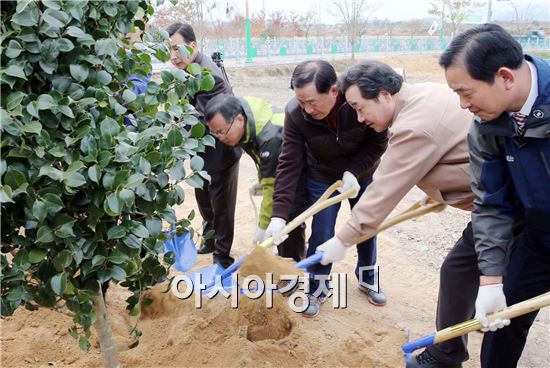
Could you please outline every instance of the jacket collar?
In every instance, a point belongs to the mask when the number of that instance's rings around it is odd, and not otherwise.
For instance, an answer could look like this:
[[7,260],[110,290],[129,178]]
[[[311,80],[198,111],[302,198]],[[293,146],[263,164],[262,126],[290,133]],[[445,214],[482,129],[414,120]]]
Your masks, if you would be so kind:
[[239,143],[246,144],[252,141],[256,138],[256,126],[254,116],[250,107],[247,101],[243,98],[239,98],[242,107],[244,112],[246,121],[245,126],[245,133]]

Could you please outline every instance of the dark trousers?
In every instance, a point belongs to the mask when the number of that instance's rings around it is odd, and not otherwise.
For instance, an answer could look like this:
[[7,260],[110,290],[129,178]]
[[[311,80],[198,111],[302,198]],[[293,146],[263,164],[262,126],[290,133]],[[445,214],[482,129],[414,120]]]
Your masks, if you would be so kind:
[[220,172],[210,173],[211,179],[211,183],[205,183],[204,189],[195,189],[195,195],[200,213],[203,219],[203,233],[214,230],[214,237],[206,241],[206,245],[214,248],[213,257],[213,261],[226,268],[232,264],[235,260],[230,255],[234,234],[234,223],[237,192],[239,162],[237,161],[234,165]]
[[[478,268],[471,224],[468,224],[462,235],[444,261],[440,273],[440,284],[436,323],[438,330],[466,321],[474,316],[480,273]],[[522,232],[522,226],[516,226],[515,233],[518,237],[507,270],[507,274],[504,280],[504,292],[509,305],[534,297],[550,290],[550,246],[530,235],[528,231]],[[482,346],[481,363],[483,368],[516,367],[524,347],[529,329],[538,313],[536,311],[526,315],[512,319],[509,326],[494,332],[485,333]],[[427,348],[441,362],[449,365],[461,363],[469,358],[467,350],[467,336],[463,336]]]
[[[277,246],[279,256],[287,258],[292,258],[295,262],[299,262],[305,258],[306,248],[306,237],[305,233],[306,227],[305,223],[301,225],[289,233],[289,237],[284,242]],[[296,191],[295,198],[292,209],[289,215],[289,222],[303,212],[308,208],[307,185],[307,176],[302,172]]]
[[[504,291],[508,306],[550,291],[550,245],[546,234],[546,242],[542,234],[526,229],[520,238],[516,247],[511,257],[504,283]],[[486,368],[515,368],[524,348],[529,330],[539,311],[535,311],[528,314],[514,318],[509,326],[494,332],[489,332],[484,335],[481,353],[481,367]],[[548,350],[548,346],[540,348]]]
[[[478,292],[480,275],[473,236],[472,226],[469,222],[463,233],[445,259],[440,269],[440,283],[437,310],[436,323],[437,331],[473,318],[475,311],[475,300]],[[426,348],[441,362],[450,365],[461,363],[469,358],[467,347],[467,335]]]

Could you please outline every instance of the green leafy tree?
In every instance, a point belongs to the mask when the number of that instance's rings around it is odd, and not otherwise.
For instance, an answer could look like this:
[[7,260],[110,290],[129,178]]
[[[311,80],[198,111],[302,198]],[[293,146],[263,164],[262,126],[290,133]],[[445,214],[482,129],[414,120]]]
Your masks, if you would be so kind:
[[[167,274],[175,256],[171,253],[163,254],[167,228],[181,234],[189,228],[191,218],[177,219],[173,207],[184,202],[184,192],[178,183],[183,182],[199,188],[210,176],[203,170],[203,160],[195,154],[215,143],[184,96],[213,88],[214,81],[209,71],[193,63],[186,72],[179,70],[161,72],[160,80],[147,82],[145,93],[135,94],[130,76],[146,78],[151,74],[151,50],[161,62],[169,59],[170,51],[165,42],[134,48],[123,38],[134,26],[143,30],[154,10],[149,1],[87,1],[21,0],[1,3],[1,110],[0,194],[1,210],[1,266],[2,270],[1,311],[3,316],[10,315],[21,305],[31,310],[63,304],[74,314],[74,325],[68,329],[83,350],[90,350],[89,339],[93,325],[99,338],[106,366],[118,366],[118,359],[109,326],[100,284],[110,282],[118,283],[133,292],[127,301],[130,315],[139,315],[143,302],[142,291]],[[140,332],[136,325],[130,331],[137,345]]]

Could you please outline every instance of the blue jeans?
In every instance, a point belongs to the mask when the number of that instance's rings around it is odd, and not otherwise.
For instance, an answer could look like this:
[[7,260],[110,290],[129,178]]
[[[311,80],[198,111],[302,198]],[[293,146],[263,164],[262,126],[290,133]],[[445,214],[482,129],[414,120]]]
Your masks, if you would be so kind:
[[[309,240],[309,245],[307,251],[308,257],[314,254],[318,246],[331,238],[335,235],[335,226],[338,213],[340,206],[340,202],[332,206],[325,209],[314,216],[312,222],[312,234]],[[357,244],[358,260],[355,272],[357,278],[372,285],[374,282],[374,270],[360,270],[361,267],[376,265],[376,236],[367,241]],[[307,178],[307,193],[309,206],[317,201],[325,191],[331,184],[320,182]],[[319,288],[319,280],[314,279],[316,275],[329,275],[333,264],[325,265],[317,264],[307,269],[310,275],[310,293],[314,293]],[[372,180],[360,182],[360,190],[357,197],[348,201],[352,209]],[[339,194],[337,191],[333,196]]]

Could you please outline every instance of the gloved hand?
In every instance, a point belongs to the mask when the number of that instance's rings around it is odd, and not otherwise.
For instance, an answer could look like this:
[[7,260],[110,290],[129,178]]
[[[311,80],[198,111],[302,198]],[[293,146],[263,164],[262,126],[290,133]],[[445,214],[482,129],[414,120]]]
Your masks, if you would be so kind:
[[323,252],[323,257],[320,263],[323,265],[327,265],[334,262],[342,260],[345,256],[348,247],[341,241],[335,236],[330,239],[317,247],[316,252]]
[[350,188],[354,188],[357,192],[352,196],[349,198],[356,198],[359,192],[360,188],[360,186],[357,179],[351,172],[347,171],[345,171],[342,178],[343,183],[342,187],[338,188],[338,192],[342,193],[350,189]]
[[253,196],[261,196],[262,194],[262,188],[260,183],[256,181],[251,185],[249,189],[249,193]]
[[270,222],[267,229],[266,228],[264,240],[272,236],[274,245],[278,245],[285,241],[288,237],[288,235],[281,235],[281,232],[286,225],[286,221],[284,219],[276,217],[272,217]]
[[505,296],[503,292],[503,284],[490,284],[490,285],[479,286],[478,294],[475,303],[475,317],[484,327],[482,330],[483,332],[494,331],[510,324],[510,319],[497,319],[490,323],[488,321],[486,315],[489,313],[501,310],[507,307]]
[[259,227],[257,224],[255,232],[252,239],[252,244],[255,245],[256,245],[264,240],[265,236],[266,230]]

